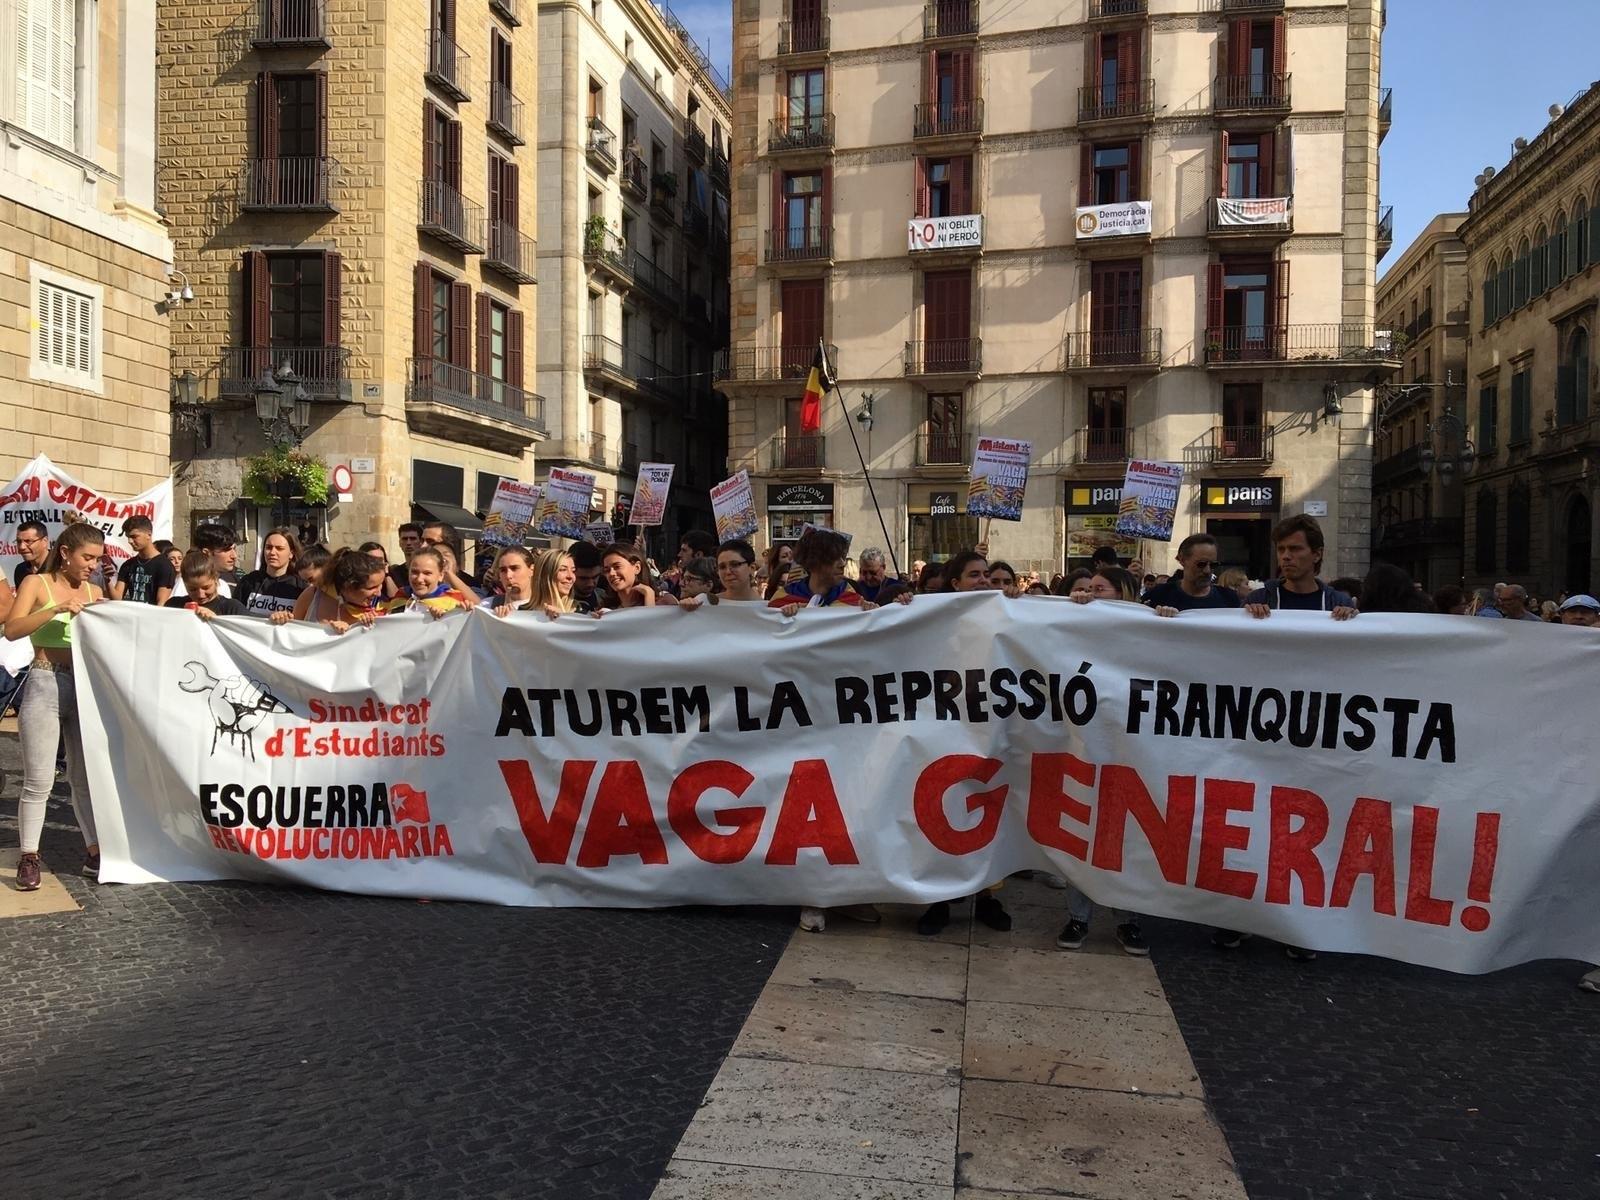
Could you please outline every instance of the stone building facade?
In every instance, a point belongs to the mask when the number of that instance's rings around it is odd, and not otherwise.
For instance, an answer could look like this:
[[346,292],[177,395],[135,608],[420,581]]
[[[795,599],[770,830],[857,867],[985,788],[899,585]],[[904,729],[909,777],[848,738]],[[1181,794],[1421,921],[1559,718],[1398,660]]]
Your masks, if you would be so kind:
[[1465,506],[1466,575],[1473,587],[1515,581],[1543,599],[1567,590],[1591,592],[1600,582],[1600,539],[1593,514],[1600,499],[1600,412],[1595,347],[1600,300],[1600,89],[1597,83],[1565,106],[1554,105],[1551,122],[1501,169],[1480,174],[1459,236],[1466,245],[1472,304],[1466,371],[1474,399],[1475,468],[1468,480]]
[[[1374,266],[1379,255],[1378,152],[1388,110],[1378,87],[1382,4],[1224,1],[1209,7],[1167,0],[1088,0],[991,6],[972,0],[735,0],[732,345],[719,382],[729,404],[731,466],[752,472],[769,542],[793,537],[806,519],[835,525],[909,560],[942,558],[978,538],[978,523],[964,516],[967,468],[977,436],[1030,440],[1033,453],[1021,523],[993,523],[990,552],[1020,568],[1060,569],[1106,541],[1128,459],[1176,460],[1186,467],[1174,540],[1204,528],[1220,537],[1223,561],[1261,575],[1272,569],[1271,520],[1312,511],[1328,530],[1327,574],[1364,571],[1369,556],[1373,390],[1397,363],[1374,318]],[[798,427],[800,387],[818,343],[829,346],[841,385],[816,436]],[[1176,547],[1151,542],[1122,549],[1163,570]],[[888,534],[881,533],[856,447],[874,482]]]
[[[142,492],[168,474],[168,319],[164,313],[173,250],[157,208],[155,159],[154,0],[9,1],[0,7],[0,368],[0,483],[39,452],[108,495]],[[15,529],[0,528],[0,544],[14,545]]]
[[1390,329],[1400,350],[1401,368],[1378,393],[1373,476],[1373,550],[1375,558],[1402,566],[1429,591],[1462,581],[1462,546],[1466,451],[1471,448],[1472,392],[1465,375],[1469,309],[1466,250],[1457,233],[1466,213],[1438,214],[1378,283],[1379,327]]
[[546,236],[540,251],[539,388],[549,399],[546,463],[594,473],[597,505],[621,527],[630,511],[640,461],[675,463],[671,499],[661,528],[648,533],[651,551],[671,558],[685,529],[712,529],[709,488],[721,479],[726,453],[726,411],[711,389],[712,355],[727,344],[729,135],[731,115],[725,82],[670,11],[643,0],[547,0],[540,4],[539,213]]

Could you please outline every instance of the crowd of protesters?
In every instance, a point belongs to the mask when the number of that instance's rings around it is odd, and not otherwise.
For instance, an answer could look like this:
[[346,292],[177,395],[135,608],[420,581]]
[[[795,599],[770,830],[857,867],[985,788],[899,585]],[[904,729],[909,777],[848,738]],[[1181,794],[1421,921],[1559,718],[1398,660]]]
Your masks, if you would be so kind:
[[[846,535],[816,528],[759,556],[750,542],[691,531],[681,538],[676,561],[663,572],[635,544],[577,542],[565,549],[501,548],[480,576],[468,571],[461,535],[446,522],[406,523],[397,532],[404,561],[393,563],[377,541],[339,548],[304,545],[290,528],[273,528],[262,538],[258,566],[240,577],[235,532],[221,525],[202,524],[187,552],[154,537],[149,518],[132,517],[122,527],[133,555],[111,571],[102,532],[87,524],[70,524],[52,544],[43,524],[28,522],[17,531],[21,560],[10,583],[0,578],[0,624],[7,640],[29,639],[34,651],[18,705],[24,776],[19,812],[21,850],[15,885],[24,892],[41,886],[39,844],[60,750],[85,848],[84,874],[98,876],[99,850],[88,792],[72,671],[72,621],[85,608],[106,599],[185,609],[201,620],[236,616],[317,623],[337,635],[402,611],[438,618],[482,605],[503,618],[517,612],[594,618],[628,608],[677,607],[689,612],[722,604],[764,605],[792,618],[807,608],[846,607],[863,611],[933,593],[998,591],[1013,599],[1052,595],[1077,603],[1145,604],[1164,618],[1202,609],[1241,609],[1260,620],[1279,610],[1321,612],[1339,621],[1365,613],[1431,613],[1600,627],[1600,601],[1584,592],[1541,602],[1520,585],[1503,583],[1471,593],[1449,585],[1430,596],[1398,566],[1376,563],[1364,578],[1321,579],[1324,536],[1315,518],[1294,515],[1271,531],[1278,574],[1255,582],[1236,568],[1222,569],[1218,540],[1202,532],[1181,540],[1170,576],[1121,561],[1110,546],[1097,550],[1089,566],[1045,579],[990,557],[983,543],[938,563],[914,561],[908,574],[891,574],[883,550],[871,547],[852,560]],[[1027,872],[1065,892],[1066,921],[1055,944],[1076,951],[1086,942],[1095,904],[1075,886],[1051,874]],[[800,928],[822,933],[830,915],[874,923],[880,916],[871,904],[836,908],[802,907]],[[1013,927],[996,883],[972,897],[974,919],[1000,932]],[[1132,956],[1149,953],[1137,913],[1113,911],[1115,939]],[[950,922],[952,898],[929,905],[916,922],[919,934],[935,936]],[[1235,949],[1248,935],[1217,929],[1211,941],[1221,950]],[[1580,987],[1600,994],[1599,968],[1581,977]],[[1315,959],[1310,950],[1285,947],[1290,958]]]

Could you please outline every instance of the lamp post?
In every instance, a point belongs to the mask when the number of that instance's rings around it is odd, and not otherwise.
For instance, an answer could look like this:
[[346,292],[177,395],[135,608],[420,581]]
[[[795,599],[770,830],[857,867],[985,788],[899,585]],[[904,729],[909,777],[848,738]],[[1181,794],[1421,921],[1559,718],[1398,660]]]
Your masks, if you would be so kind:
[[1464,423],[1447,404],[1438,419],[1428,424],[1424,440],[1418,449],[1418,465],[1425,475],[1430,475],[1437,471],[1441,485],[1448,488],[1456,481],[1458,471],[1463,477],[1471,471],[1475,462],[1476,452]]
[[[254,387],[254,399],[257,418],[267,439],[275,445],[292,444],[298,448],[311,424],[309,395],[295,373],[289,360],[285,358],[276,371],[265,371]],[[288,525],[293,483],[286,476],[277,480],[276,492],[280,510],[278,524]]]

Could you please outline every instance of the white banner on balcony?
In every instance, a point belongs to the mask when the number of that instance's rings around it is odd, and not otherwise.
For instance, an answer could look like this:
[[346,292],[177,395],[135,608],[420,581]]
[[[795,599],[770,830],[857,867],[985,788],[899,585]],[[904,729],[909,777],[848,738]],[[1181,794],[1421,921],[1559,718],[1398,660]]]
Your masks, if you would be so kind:
[[1076,232],[1079,239],[1131,235],[1149,235],[1152,227],[1152,203],[1147,201],[1130,201],[1125,203],[1080,207],[1076,209]]
[[908,222],[908,249],[912,251],[949,249],[982,248],[982,218],[981,214],[958,216],[914,218]]
[[1216,225],[1223,226],[1278,225],[1287,224],[1292,214],[1292,197],[1240,199],[1222,197],[1216,199]]

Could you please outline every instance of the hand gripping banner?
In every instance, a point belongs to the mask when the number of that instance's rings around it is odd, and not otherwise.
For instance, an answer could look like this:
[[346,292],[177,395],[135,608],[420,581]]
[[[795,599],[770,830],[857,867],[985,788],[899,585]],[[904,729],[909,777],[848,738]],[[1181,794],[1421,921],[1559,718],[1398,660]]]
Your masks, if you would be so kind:
[[78,686],[104,881],[251,879],[362,893],[531,905],[840,904],[961,898],[1024,867],[1059,871],[1102,904],[1257,933],[1315,949],[1368,953],[1475,973],[1551,956],[1600,961],[1593,883],[1600,856],[1600,778],[1592,768],[1592,689],[1600,670],[1600,637],[1588,629],[1371,613],[1343,623],[1315,614],[1194,613],[1165,620],[1138,606],[982,595],[930,597],[872,612],[809,610],[792,619],[754,606],[629,611],[590,617],[396,616],[347,634],[108,603],[87,611],[74,628]]

